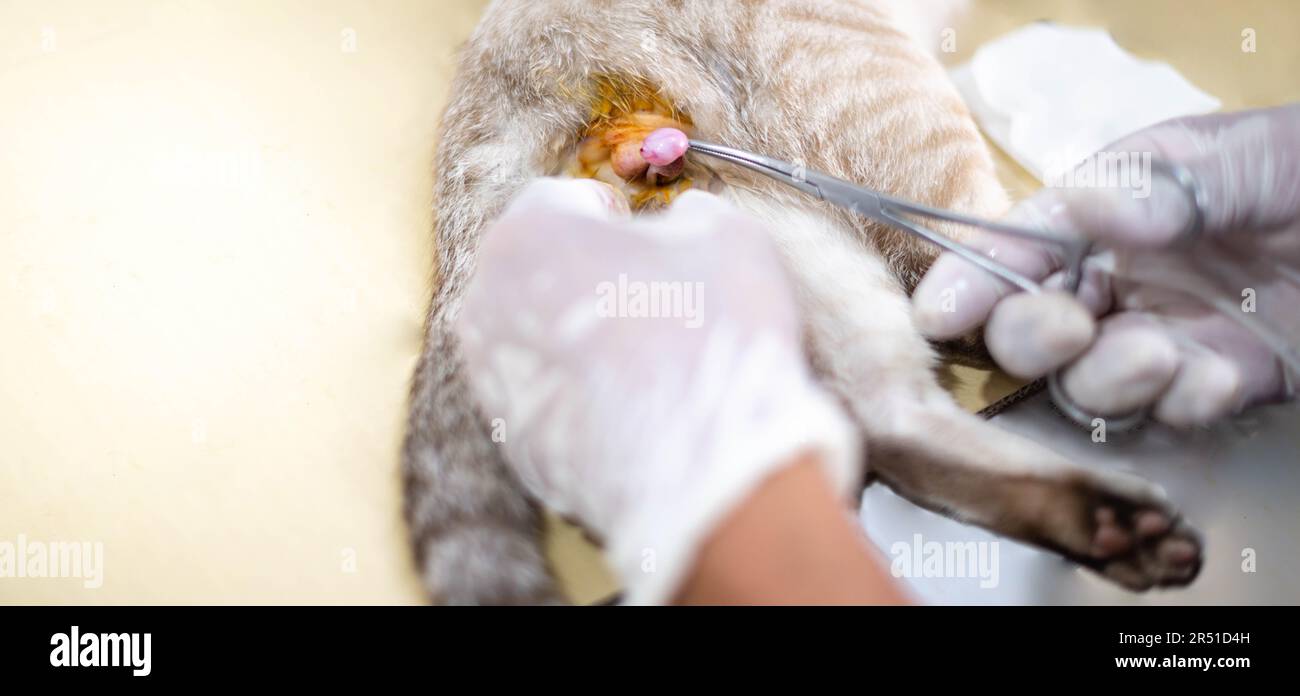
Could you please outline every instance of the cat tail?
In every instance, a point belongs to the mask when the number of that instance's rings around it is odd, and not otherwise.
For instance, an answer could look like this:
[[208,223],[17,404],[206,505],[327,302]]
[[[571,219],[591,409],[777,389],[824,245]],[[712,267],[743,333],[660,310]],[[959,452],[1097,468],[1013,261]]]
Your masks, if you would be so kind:
[[472,40],[465,50],[441,126],[435,169],[435,240],[438,269],[422,354],[413,378],[407,431],[402,456],[405,514],[424,585],[435,602],[454,604],[543,604],[563,601],[542,548],[543,514],[506,463],[502,445],[493,439],[495,415],[484,412],[473,394],[454,327],[464,289],[473,273],[480,234],[527,182],[559,170],[561,152],[574,146],[577,134],[590,116],[589,105],[540,75],[529,79],[527,70],[511,69],[499,74],[500,62],[489,49],[503,40]]
[[490,418],[480,412],[471,393],[455,335],[443,318],[435,317],[430,324],[423,352],[415,372],[402,466],[406,517],[425,590],[435,602],[446,604],[548,604],[562,601],[542,549],[542,514],[506,465],[499,445],[492,440]]

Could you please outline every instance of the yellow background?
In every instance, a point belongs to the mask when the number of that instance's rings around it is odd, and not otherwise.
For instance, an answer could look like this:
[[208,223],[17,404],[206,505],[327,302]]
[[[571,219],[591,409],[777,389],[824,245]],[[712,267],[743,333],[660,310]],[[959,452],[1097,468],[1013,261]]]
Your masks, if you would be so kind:
[[[91,541],[105,544],[103,588],[85,590],[78,579],[0,579],[0,601],[30,603],[398,603],[423,601],[401,522],[397,463],[408,378],[418,349],[430,278],[431,170],[435,126],[453,68],[453,48],[467,36],[485,3],[480,0],[71,2],[26,0],[0,5],[0,518],[0,541]],[[1140,56],[1166,60],[1231,109],[1300,99],[1300,5],[1286,0],[982,2],[958,29],[958,63],[984,40],[1039,18],[1109,27],[1121,45]],[[570,528],[552,537],[552,552],[576,598],[591,599],[610,589],[609,581]],[[1007,381],[965,371],[957,376],[959,398],[972,409],[1009,388]],[[1033,190],[1028,176],[1001,157],[1002,174],[1015,194]],[[1240,50],[1244,28],[1257,30],[1257,53]]]

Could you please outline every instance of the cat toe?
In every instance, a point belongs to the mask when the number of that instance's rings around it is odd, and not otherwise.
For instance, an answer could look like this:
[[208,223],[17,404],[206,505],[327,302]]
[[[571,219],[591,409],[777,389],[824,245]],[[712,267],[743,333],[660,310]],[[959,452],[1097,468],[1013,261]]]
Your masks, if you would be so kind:
[[1190,583],[1198,573],[1202,562],[1200,536],[1192,527],[1169,509],[1138,508],[1124,512],[1108,506],[1099,507],[1095,517],[1098,521],[1094,530],[1091,563],[1084,563],[1122,586],[1138,591],[1159,587],[1181,586]]

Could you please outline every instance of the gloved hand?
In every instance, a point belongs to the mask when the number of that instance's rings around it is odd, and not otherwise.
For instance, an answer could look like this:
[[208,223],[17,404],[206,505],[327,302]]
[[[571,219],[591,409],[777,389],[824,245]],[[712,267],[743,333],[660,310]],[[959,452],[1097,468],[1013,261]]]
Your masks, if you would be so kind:
[[[1017,295],[1009,284],[948,253],[941,256],[914,292],[914,315],[921,331],[934,338],[956,337],[982,324],[988,350],[1005,370],[1020,377],[1038,377],[1067,364],[1062,386],[1075,404],[1098,415],[1119,415],[1151,405],[1154,418],[1177,427],[1204,424],[1249,405],[1293,396],[1293,376],[1259,338],[1233,319],[1229,313],[1255,310],[1293,342],[1300,337],[1300,188],[1300,104],[1275,109],[1180,119],[1148,128],[1103,150],[1107,153],[1145,153],[1186,166],[1204,188],[1206,216],[1200,238],[1180,239],[1194,211],[1186,196],[1168,176],[1152,174],[1149,196],[1143,198],[1130,187],[1045,189],[1016,207],[1008,218],[1017,223],[1088,236],[1111,249],[1114,279],[1090,263],[1078,300],[1060,291]],[[1061,286],[1061,261],[1050,248],[986,233],[972,244],[1051,288]],[[1181,284],[1184,289],[1218,287],[1224,314],[1186,292],[1167,289]]]
[[860,444],[841,410],[813,380],[802,351],[800,325],[788,281],[758,224],[711,195],[688,191],[662,216],[632,221],[613,190],[595,182],[546,179],[526,188],[482,239],[477,269],[457,320],[471,381],[488,417],[504,419],[506,457],[526,487],[553,510],[576,519],[604,540],[608,559],[624,581],[629,603],[657,603],[670,601],[712,528],[768,476],[800,454],[819,453],[831,485],[847,496],[861,474]]

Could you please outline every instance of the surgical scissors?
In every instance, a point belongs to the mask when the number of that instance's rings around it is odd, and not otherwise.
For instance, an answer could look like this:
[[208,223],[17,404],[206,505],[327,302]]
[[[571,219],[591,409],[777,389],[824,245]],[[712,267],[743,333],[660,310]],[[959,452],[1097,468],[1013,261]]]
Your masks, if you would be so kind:
[[[689,140],[689,151],[728,162],[786,184],[828,203],[908,232],[957,255],[1025,292],[1036,293],[1043,291],[1040,284],[984,253],[949,238],[906,216],[963,225],[1059,248],[1064,272],[1064,289],[1076,295],[1083,279],[1084,262],[1093,248],[1088,240],[990,220],[899,199],[793,163],[709,142]],[[1200,233],[1204,208],[1203,192],[1189,171],[1179,165],[1153,161],[1153,169],[1171,177],[1189,198],[1195,214],[1184,238],[1193,238]],[[1069,418],[1084,427],[1096,428],[1098,418],[1073,402],[1061,387],[1059,370],[1047,376],[1047,386],[1053,402]],[[1121,432],[1134,429],[1146,421],[1146,409],[1116,417],[1102,418],[1108,431]]]

